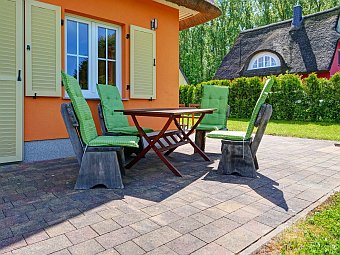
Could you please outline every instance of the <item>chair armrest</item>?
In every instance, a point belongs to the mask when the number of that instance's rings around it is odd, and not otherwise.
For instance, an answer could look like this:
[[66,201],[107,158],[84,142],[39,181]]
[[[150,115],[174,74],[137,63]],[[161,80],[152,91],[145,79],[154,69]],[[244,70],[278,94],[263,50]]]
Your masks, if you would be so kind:
[[103,119],[103,113],[102,108],[100,103],[97,105],[98,113],[99,118]]
[[256,127],[258,127],[260,124],[264,115],[267,105],[265,104],[264,103],[261,107],[256,119],[254,125]]
[[67,107],[67,112],[71,122],[74,127],[79,127],[79,124],[76,116],[72,106],[71,104],[67,104],[66,109]]

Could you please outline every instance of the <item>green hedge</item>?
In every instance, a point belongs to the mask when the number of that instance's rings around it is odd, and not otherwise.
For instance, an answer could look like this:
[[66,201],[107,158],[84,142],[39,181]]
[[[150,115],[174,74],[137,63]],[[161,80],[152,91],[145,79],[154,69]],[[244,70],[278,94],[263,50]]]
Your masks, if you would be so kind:
[[[316,74],[310,74],[307,78],[303,79],[298,75],[292,74],[285,74],[274,77],[274,84],[271,92],[267,100],[273,107],[273,112],[272,119],[287,120],[320,121],[340,123],[340,73],[337,73],[329,80],[322,78],[317,78]],[[231,81],[227,80],[214,80],[194,85],[180,85],[180,103],[187,105],[191,103],[200,103],[203,85],[210,85],[229,86],[230,90],[229,100],[229,104],[231,108],[231,117],[238,118],[249,118],[263,86],[264,80],[258,77],[247,78],[243,77]]]

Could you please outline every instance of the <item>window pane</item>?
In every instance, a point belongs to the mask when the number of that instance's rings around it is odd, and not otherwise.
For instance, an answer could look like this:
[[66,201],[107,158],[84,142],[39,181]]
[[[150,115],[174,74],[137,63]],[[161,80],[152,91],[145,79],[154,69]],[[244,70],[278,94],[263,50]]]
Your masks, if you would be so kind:
[[88,58],[81,58],[80,56],[79,61],[79,83],[81,88],[85,90],[88,90]]
[[263,57],[260,57],[258,61],[258,66],[259,68],[263,67],[263,63],[264,65],[263,61]]
[[104,28],[99,27],[98,30],[98,57],[101,58],[106,58],[106,29]]
[[265,56],[265,67],[270,67],[270,57],[269,56]]
[[106,61],[102,60],[98,60],[98,84],[106,84]]
[[253,67],[254,69],[258,68],[258,60],[255,60],[254,65],[253,63]]
[[72,54],[77,54],[77,22],[73,21],[67,20],[67,53]]
[[71,56],[67,56],[67,74],[71,75],[72,76],[77,79],[77,57]]
[[116,53],[115,54],[116,49],[115,51],[116,41],[116,31],[114,30],[109,29],[108,32],[108,59],[114,59],[115,61],[116,57],[115,55]]
[[108,84],[111,85],[116,85],[116,63],[112,61],[108,61],[108,72],[107,70],[108,78]]
[[274,58],[271,58],[271,66],[277,66],[276,62]]
[[88,56],[88,24],[80,23],[79,24],[79,36],[79,55]]

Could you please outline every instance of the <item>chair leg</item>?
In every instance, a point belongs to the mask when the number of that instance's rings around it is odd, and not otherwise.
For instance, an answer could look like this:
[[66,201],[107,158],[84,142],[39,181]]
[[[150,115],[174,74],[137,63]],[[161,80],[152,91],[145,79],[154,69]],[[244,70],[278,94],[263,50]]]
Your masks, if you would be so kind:
[[232,174],[236,173],[244,177],[250,177],[255,178],[256,176],[255,160],[254,160],[251,152],[251,148],[249,142],[245,141],[246,142],[232,141],[222,141],[223,145],[222,150],[222,155],[221,159],[219,163],[218,170],[220,173],[228,175],[228,174]]
[[[203,151],[205,151],[205,141],[206,131],[198,130],[196,130],[195,133],[195,144]],[[197,151],[193,152],[196,153],[196,152]]]
[[101,184],[107,186],[105,187],[111,189],[118,188],[122,188],[124,187],[122,182],[121,173],[118,160],[117,153],[113,151],[106,151],[104,152],[85,152],[82,160],[80,169],[78,177],[76,182],[75,189],[89,189],[97,185]]
[[126,172],[125,174],[125,156],[124,149],[122,146],[122,149],[118,151],[117,152],[117,156],[119,164],[121,175],[125,176]]
[[259,168],[258,161],[256,155],[254,157],[254,162],[256,170],[260,169]]

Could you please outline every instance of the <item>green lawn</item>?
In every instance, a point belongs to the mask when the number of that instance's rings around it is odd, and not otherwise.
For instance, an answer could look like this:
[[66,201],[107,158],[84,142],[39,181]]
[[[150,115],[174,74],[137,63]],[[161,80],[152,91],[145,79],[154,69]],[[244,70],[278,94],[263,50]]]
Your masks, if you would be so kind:
[[[340,141],[340,124],[320,123],[311,122],[289,121],[281,121],[271,120],[268,125],[265,133],[271,135],[286,136],[295,137],[316,139],[329,140]],[[248,122],[247,120],[232,119],[228,119],[228,129],[238,131],[245,131],[247,126]]]
[[291,255],[295,254],[318,255],[336,255],[340,254],[340,193],[337,193],[325,202],[325,203],[309,214],[305,220],[299,222],[286,230],[271,242],[257,254],[272,254]]

